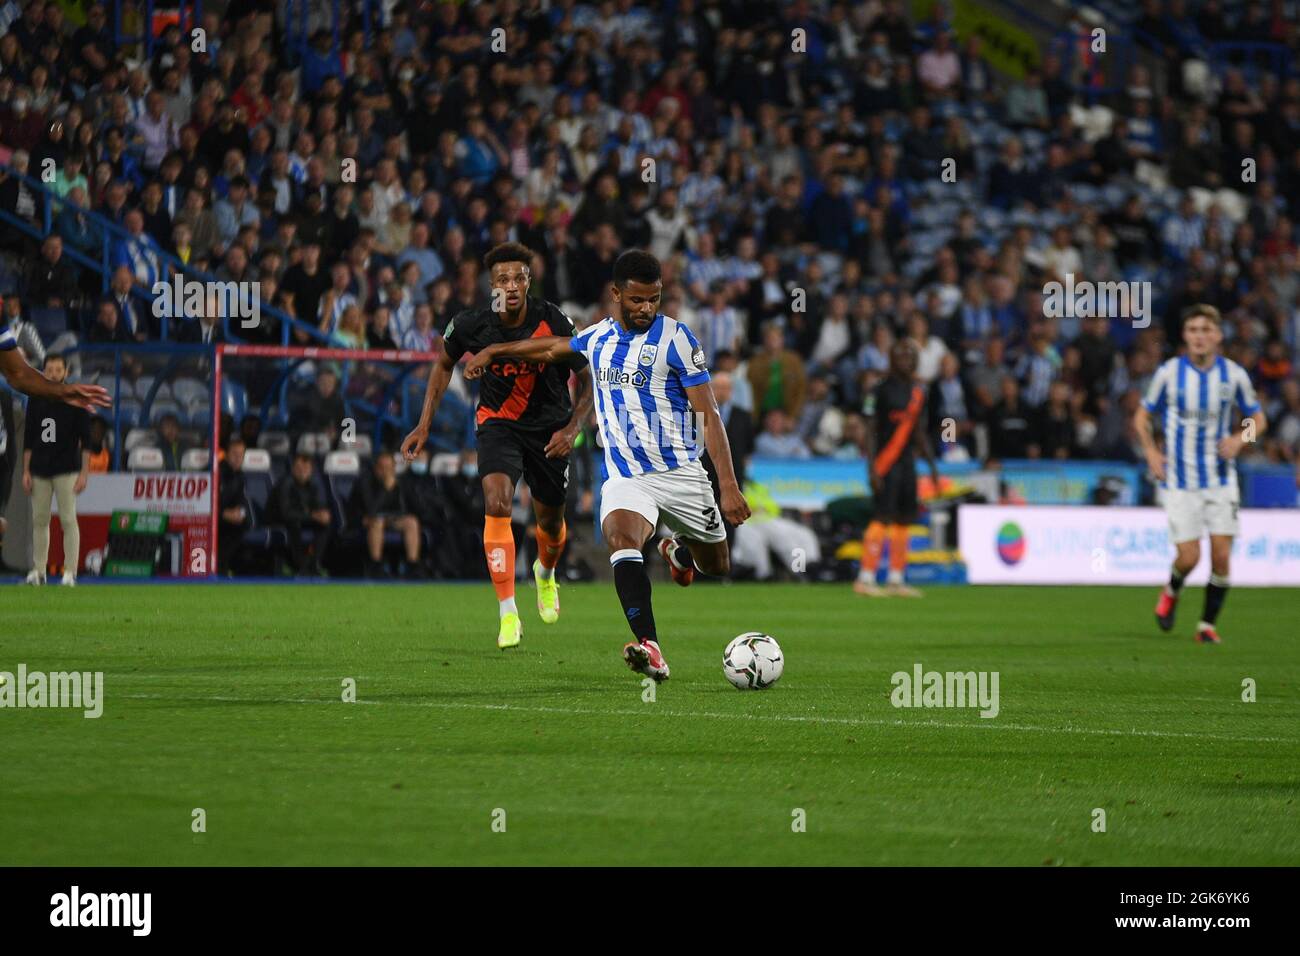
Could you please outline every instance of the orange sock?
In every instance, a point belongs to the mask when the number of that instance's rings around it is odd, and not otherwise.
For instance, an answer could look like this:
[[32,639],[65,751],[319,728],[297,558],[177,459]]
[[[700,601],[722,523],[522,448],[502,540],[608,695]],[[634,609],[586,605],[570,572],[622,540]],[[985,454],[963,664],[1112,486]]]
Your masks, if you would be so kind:
[[489,572],[499,601],[513,601],[515,590],[515,546],[510,517],[485,516],[484,537],[484,547]]
[[910,535],[910,527],[905,524],[895,524],[890,527],[890,572],[891,579],[897,577],[900,581],[906,568]]
[[865,576],[873,579],[879,566],[885,535],[885,526],[877,521],[871,521],[864,534],[860,576]]
[[539,562],[543,568],[551,570],[555,568],[562,553],[567,539],[567,525],[562,521],[558,535],[552,539],[539,524],[536,528],[536,539],[538,544]]

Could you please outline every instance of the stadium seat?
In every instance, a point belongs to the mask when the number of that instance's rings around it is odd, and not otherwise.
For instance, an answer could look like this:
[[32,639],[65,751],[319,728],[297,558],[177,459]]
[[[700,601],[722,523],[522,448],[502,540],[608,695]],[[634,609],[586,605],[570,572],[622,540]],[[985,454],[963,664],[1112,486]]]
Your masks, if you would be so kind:
[[183,453],[181,464],[182,470],[191,471],[203,471],[209,469],[210,459],[210,450],[205,448],[192,448]]
[[361,463],[359,454],[352,450],[336,450],[326,455],[323,466],[323,470],[326,475],[347,475],[356,476],[360,474]]
[[158,447],[140,446],[131,451],[128,457],[128,471],[163,471],[164,463],[162,452]]
[[32,307],[29,313],[29,318],[39,334],[43,343],[49,345],[68,331],[67,314],[65,309],[60,307]]
[[157,425],[165,415],[172,415],[180,422],[188,420],[178,405],[172,401],[159,401],[155,400],[150,409],[149,418],[150,424]]
[[432,456],[430,463],[429,474],[437,476],[449,476],[458,474],[460,470],[460,455],[455,453],[440,453]]
[[230,415],[235,422],[241,421],[246,413],[248,400],[247,391],[242,384],[225,377],[222,381],[222,409],[225,413]]
[[242,472],[246,474],[255,473],[269,473],[271,466],[270,454],[263,449],[248,449],[245,453]]
[[171,395],[178,404],[188,408],[196,399],[208,403],[211,399],[211,388],[204,383],[192,378],[179,378],[171,383]]
[[330,451],[330,440],[328,435],[324,433],[305,433],[299,437],[296,449],[296,453],[317,456],[324,455]]
[[140,404],[132,399],[124,399],[114,407],[123,427],[130,428],[135,426],[140,422],[141,408]]
[[349,443],[343,443],[347,449],[354,451],[360,456],[364,458],[370,457],[373,452],[373,443],[370,434],[357,434],[353,442]]
[[[141,374],[130,386],[131,392],[139,401],[143,402],[148,396],[154,384],[156,377],[148,374]],[[123,387],[123,394],[127,393],[127,384],[124,380]]]
[[272,456],[288,456],[291,452],[291,441],[289,435],[282,431],[264,431],[258,435],[257,448],[267,450]]
[[128,431],[124,441],[124,450],[129,453],[140,447],[157,447],[158,438],[155,432],[148,428],[133,428]]
[[206,401],[196,401],[189,403],[186,407],[186,413],[184,419],[190,427],[202,430],[210,429],[212,421],[212,412],[210,404]]

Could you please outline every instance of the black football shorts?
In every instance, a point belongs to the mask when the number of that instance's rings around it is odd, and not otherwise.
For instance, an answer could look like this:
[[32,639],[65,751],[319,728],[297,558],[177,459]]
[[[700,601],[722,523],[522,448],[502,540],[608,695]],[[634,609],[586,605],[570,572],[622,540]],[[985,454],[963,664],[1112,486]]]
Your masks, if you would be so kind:
[[546,458],[545,447],[556,429],[527,429],[503,423],[494,423],[481,428],[477,433],[478,455],[478,471],[480,476],[496,473],[506,474],[513,487],[522,475],[527,482],[533,497],[544,504],[557,507],[565,505],[569,463],[569,457]]

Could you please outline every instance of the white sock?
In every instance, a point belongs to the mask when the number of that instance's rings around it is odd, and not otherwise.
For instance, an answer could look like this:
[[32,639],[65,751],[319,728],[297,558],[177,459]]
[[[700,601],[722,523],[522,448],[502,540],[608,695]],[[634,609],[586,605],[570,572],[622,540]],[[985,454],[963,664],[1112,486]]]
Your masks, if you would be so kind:
[[537,579],[549,581],[554,579],[555,568],[547,568],[538,561],[534,568]]
[[518,613],[514,597],[512,596],[499,602],[500,610],[500,614],[503,618],[506,614],[513,613]]
[[861,569],[858,576],[858,581],[866,584],[870,584],[875,582],[876,575],[875,572]]
[[902,571],[890,569],[887,580],[890,585],[900,585],[904,584],[904,575]]

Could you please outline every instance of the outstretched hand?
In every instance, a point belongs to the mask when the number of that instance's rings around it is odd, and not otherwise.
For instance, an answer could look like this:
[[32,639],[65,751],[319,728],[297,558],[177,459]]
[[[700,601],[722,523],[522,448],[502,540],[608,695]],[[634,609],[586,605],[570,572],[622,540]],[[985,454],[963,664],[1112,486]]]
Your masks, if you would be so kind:
[[87,384],[68,385],[68,391],[64,393],[63,402],[92,412],[97,407],[110,407],[112,403],[108,392],[103,386]]

